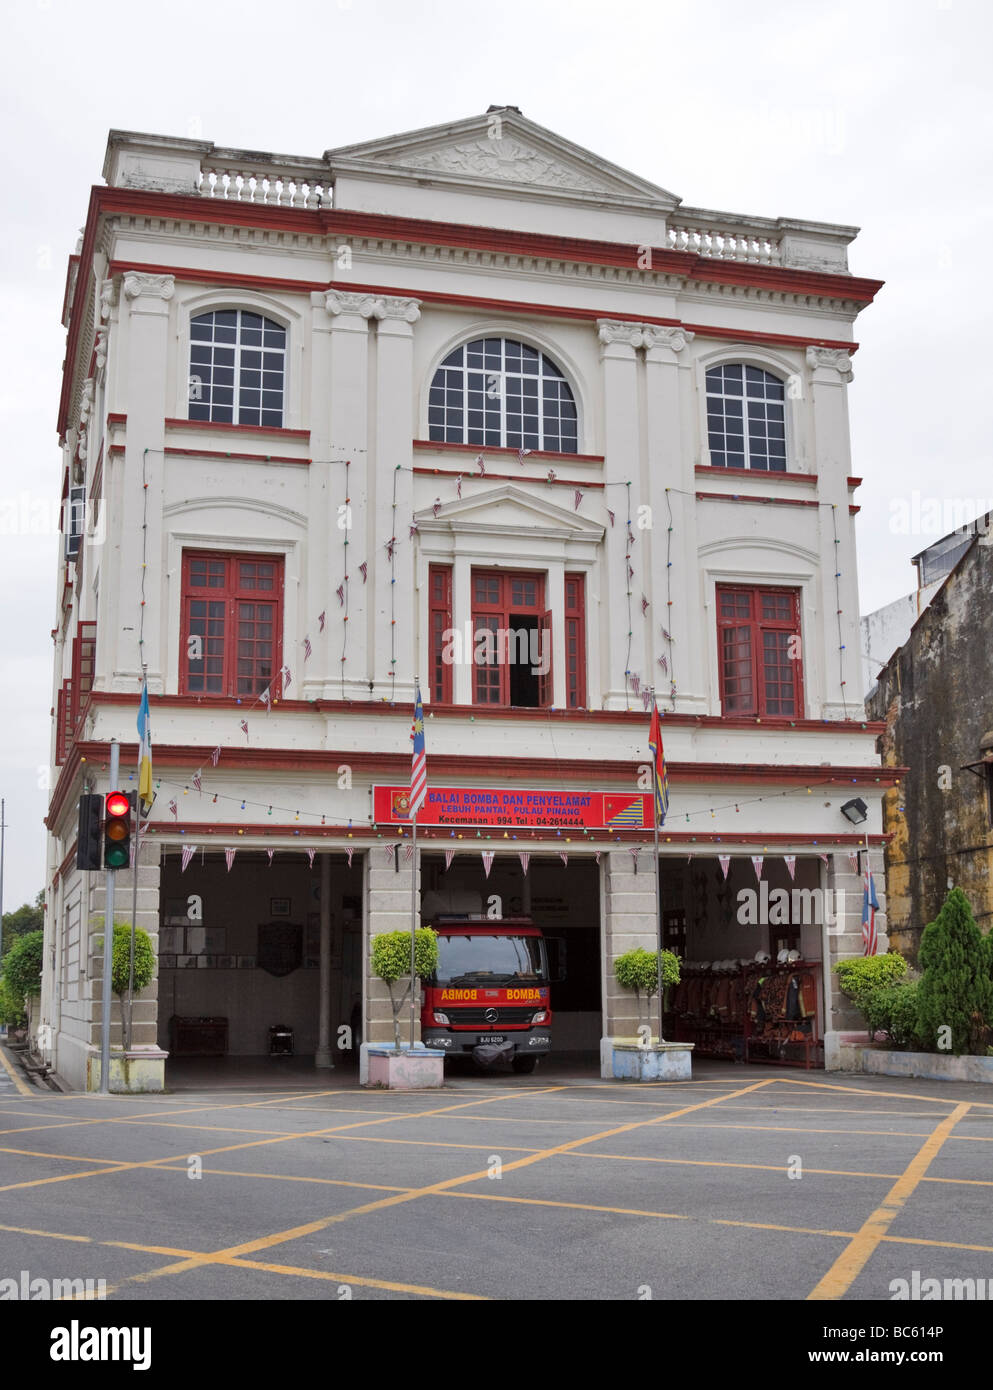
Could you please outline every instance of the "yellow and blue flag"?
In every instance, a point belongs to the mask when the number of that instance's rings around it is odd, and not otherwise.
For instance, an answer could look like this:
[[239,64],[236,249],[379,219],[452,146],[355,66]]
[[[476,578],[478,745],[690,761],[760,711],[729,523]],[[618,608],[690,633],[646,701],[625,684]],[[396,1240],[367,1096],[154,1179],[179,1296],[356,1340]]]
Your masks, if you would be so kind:
[[138,790],[139,806],[141,813],[147,816],[151,809],[154,798],[154,792],[152,788],[152,755],[149,708],[147,682],[143,681],[142,691],[137,722],[139,737],[138,772]]

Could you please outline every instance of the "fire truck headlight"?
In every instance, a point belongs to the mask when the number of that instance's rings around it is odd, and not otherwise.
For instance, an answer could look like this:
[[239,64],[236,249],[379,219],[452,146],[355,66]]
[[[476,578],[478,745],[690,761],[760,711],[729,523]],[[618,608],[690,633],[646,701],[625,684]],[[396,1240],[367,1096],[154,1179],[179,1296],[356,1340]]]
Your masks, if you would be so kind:
[[433,1011],[433,1023],[444,1026],[450,1026],[450,1020],[448,1015],[439,1011]]
[[540,1010],[532,1016],[532,1025],[543,1024],[548,1021],[548,1014],[546,1010]]

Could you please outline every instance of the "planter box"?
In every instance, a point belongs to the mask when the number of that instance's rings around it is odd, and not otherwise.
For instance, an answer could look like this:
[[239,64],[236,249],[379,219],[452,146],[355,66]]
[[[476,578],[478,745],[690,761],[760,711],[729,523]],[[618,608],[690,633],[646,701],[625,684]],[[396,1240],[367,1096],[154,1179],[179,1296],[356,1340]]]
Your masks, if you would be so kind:
[[993,1056],[955,1056],[939,1053],[918,1053],[886,1050],[866,1047],[861,1049],[861,1069],[864,1073],[892,1076],[908,1076],[950,1081],[993,1084]]
[[614,1042],[612,1050],[612,1074],[615,1079],[646,1081],[684,1080],[691,1078],[691,1054],[695,1044],[686,1042],[656,1043],[645,1048],[635,1043]]
[[[111,1093],[160,1092],[165,1089],[164,1066],[169,1054],[157,1048],[132,1049],[127,1053],[112,1050],[110,1056],[110,1082],[109,1089]],[[98,1050],[88,1054],[86,1072],[86,1089],[91,1092],[99,1091],[101,1082],[101,1057]]]
[[374,1086],[379,1085],[394,1089],[414,1089],[439,1088],[444,1085],[444,1052],[415,1045],[413,1050],[405,1046],[398,1052],[393,1044],[367,1046],[365,1051],[367,1068],[365,1085]]

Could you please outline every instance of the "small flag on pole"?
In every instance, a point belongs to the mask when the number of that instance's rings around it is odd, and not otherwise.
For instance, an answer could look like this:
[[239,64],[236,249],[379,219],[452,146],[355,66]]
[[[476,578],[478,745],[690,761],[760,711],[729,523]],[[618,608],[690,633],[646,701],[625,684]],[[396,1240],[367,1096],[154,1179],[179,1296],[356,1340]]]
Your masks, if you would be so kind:
[[248,736],[248,725],[246,720],[242,719],[240,722],[240,727],[242,731],[245,735],[247,740]]
[[877,954],[877,939],[875,923],[875,914],[879,906],[874,886],[873,876],[867,862],[863,900],[862,931],[864,956],[873,956]]
[[409,814],[412,819],[416,818],[417,812],[426,799],[427,782],[423,711],[419,683],[415,691],[415,702],[414,721],[411,735],[413,743],[409,807]]
[[653,778],[656,821],[660,828],[664,825],[669,803],[668,781],[661,732],[661,724],[657,704],[653,703],[652,718],[650,728],[649,747],[654,759]]
[[147,816],[150,812],[154,798],[154,792],[152,788],[152,756],[147,682],[143,681],[137,724],[139,735],[139,782],[138,789],[139,809]]

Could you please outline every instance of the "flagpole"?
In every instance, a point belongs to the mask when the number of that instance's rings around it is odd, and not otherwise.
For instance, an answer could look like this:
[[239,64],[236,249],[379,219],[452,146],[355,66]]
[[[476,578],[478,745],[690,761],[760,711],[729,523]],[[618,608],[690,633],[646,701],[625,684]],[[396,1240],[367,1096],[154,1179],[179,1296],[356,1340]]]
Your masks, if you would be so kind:
[[413,817],[413,841],[411,897],[411,981],[410,985],[411,995],[410,1046],[413,1051],[415,1041],[416,1003],[416,941],[417,907],[416,901],[417,887],[417,815],[415,810]]
[[[663,1008],[662,985],[662,921],[660,887],[659,850],[659,830],[658,799],[655,788],[656,771],[653,767],[653,795],[652,799],[653,811],[654,843],[655,900],[657,923],[657,983],[659,1018],[659,1043],[663,1042],[662,1031]],[[654,685],[651,690],[653,711],[656,707]]]

